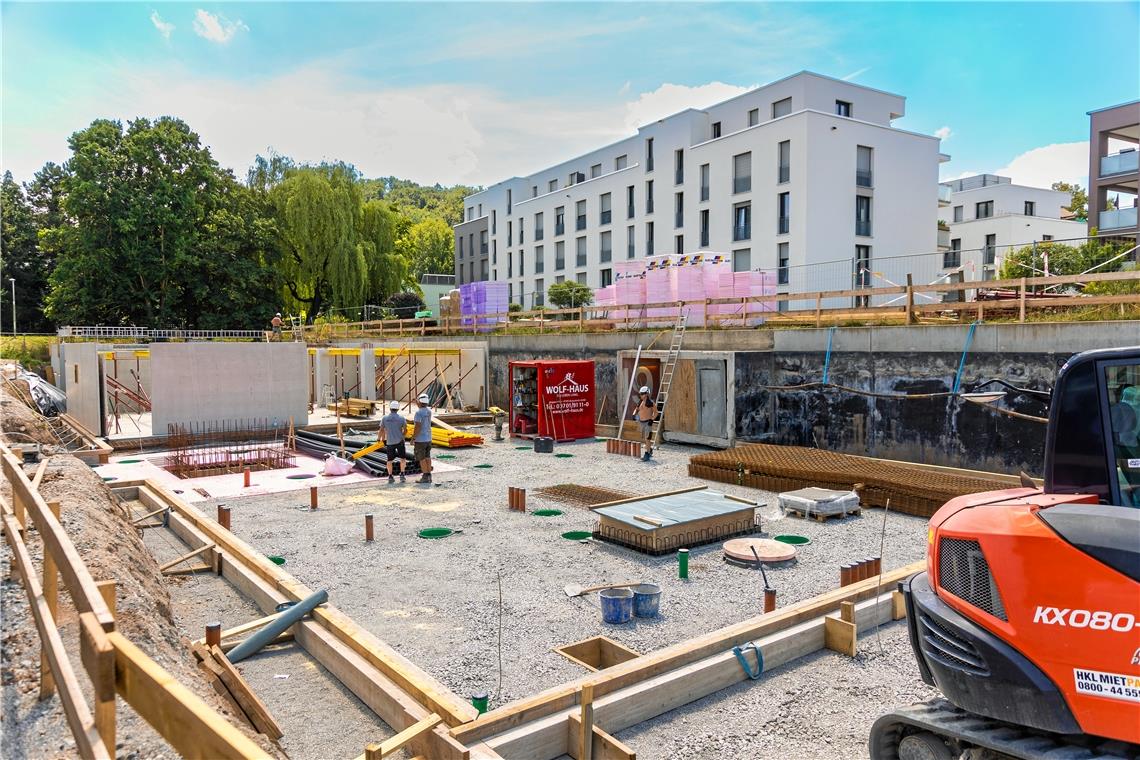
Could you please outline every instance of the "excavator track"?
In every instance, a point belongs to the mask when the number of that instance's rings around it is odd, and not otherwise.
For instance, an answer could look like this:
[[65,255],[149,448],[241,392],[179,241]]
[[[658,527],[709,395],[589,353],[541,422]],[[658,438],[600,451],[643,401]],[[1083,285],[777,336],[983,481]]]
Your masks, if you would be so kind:
[[[1021,760],[1140,760],[1140,746],[1085,735],[1069,736],[1032,731],[1023,727],[986,718],[963,711],[944,699],[935,699],[892,712],[879,718],[872,727],[869,746],[871,760],[948,760],[961,757],[982,760],[1013,758]],[[942,748],[917,740],[932,734],[942,740]],[[917,737],[904,744],[907,737]]]

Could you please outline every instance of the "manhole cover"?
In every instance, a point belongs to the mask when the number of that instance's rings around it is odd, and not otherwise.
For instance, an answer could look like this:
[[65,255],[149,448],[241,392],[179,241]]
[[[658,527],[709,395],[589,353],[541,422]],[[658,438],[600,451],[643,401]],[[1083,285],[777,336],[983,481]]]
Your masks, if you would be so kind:
[[774,536],[774,540],[794,546],[800,546],[810,544],[811,542],[810,538],[801,535],[791,534],[782,534]]
[[112,476],[106,476],[102,477],[103,482],[108,482],[117,480],[119,478]]
[[754,547],[761,561],[766,563],[781,562],[793,559],[796,555],[796,548],[785,543],[769,539],[753,538],[736,538],[725,542],[723,546],[725,558],[741,562],[756,562],[752,551]]
[[457,455],[447,454],[439,454],[434,458],[441,459],[455,459]]
[[139,463],[145,461],[142,459],[123,459],[118,461],[118,464],[130,464]]
[[565,539],[577,541],[585,540],[591,538],[592,533],[588,531],[569,531],[561,534],[561,537]]
[[557,516],[562,514],[562,510],[550,509],[539,509],[531,512],[532,515],[542,517],[548,517]]
[[571,458],[575,455],[568,453],[558,453],[553,455],[557,458]]
[[296,480],[300,480],[312,478],[316,476],[310,473],[304,473],[300,474],[295,474],[286,476],[287,479]]
[[437,527],[439,528],[429,528],[418,531],[418,535],[420,538],[431,539],[437,539],[446,537],[452,534],[453,530],[449,528]]
[[477,464],[473,466],[475,467],[473,468],[487,469],[492,468],[493,465],[489,464]]
[[280,566],[286,564],[285,558],[280,556],[268,556],[268,559],[275,564]]
[[516,445],[515,450],[530,450],[533,448],[530,446],[517,446]]

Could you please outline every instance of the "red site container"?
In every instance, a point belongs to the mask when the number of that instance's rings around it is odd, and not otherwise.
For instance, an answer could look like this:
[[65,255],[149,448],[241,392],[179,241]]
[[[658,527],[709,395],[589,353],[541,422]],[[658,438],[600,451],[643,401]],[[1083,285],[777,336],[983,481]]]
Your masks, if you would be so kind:
[[593,437],[595,433],[595,383],[594,362],[587,360],[544,360],[509,362],[511,403],[510,424],[511,436],[519,437],[549,436],[559,442]]

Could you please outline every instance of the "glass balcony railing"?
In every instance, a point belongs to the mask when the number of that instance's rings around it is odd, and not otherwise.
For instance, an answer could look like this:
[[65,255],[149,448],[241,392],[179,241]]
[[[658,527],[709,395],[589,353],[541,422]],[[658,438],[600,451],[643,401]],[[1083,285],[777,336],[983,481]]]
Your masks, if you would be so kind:
[[938,200],[940,204],[947,205],[951,204],[952,188],[947,185],[938,185]]
[[1140,152],[1133,150],[1103,157],[1100,160],[1100,176],[1104,177],[1118,174],[1138,172],[1138,159],[1140,159]]
[[865,170],[856,170],[856,185],[860,187],[865,187],[869,188],[872,187],[872,172]]
[[1098,230],[1102,231],[1127,228],[1133,228],[1137,226],[1138,219],[1136,207],[1111,210],[1101,211],[1098,216]]
[[733,226],[733,240],[736,241],[747,240],[751,238],[750,224],[738,224]]
[[948,248],[950,245],[950,230],[939,229],[937,232],[937,244],[939,248]]
[[871,222],[868,220],[856,220],[855,227],[855,234],[858,236],[871,236]]
[[751,191],[751,177],[750,176],[745,176],[735,177],[733,181],[733,190],[734,194]]

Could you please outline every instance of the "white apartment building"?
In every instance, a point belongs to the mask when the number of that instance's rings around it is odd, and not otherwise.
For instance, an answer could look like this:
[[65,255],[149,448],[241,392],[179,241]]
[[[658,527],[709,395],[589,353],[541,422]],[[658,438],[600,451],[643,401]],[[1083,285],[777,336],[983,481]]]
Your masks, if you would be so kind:
[[731,254],[735,270],[777,270],[781,292],[851,288],[877,257],[937,251],[938,166],[949,157],[940,154],[938,138],[893,128],[890,123],[904,114],[904,97],[804,71],[702,110],[689,109],[641,127],[636,135],[526,176],[507,179],[465,198],[465,220],[454,228],[457,283],[486,279],[508,281],[512,300],[528,308],[542,303],[546,287],[569,278],[596,288],[612,283],[612,262],[658,254],[709,251]]
[[[1013,184],[1009,178],[995,175],[983,174],[942,183],[942,193],[949,192],[949,203],[940,209],[940,218],[949,224],[949,249],[943,252],[943,274],[948,275],[960,269],[962,281],[994,279],[1003,259],[1010,251],[1036,242],[1069,240],[1078,246],[1087,233],[1085,223],[1059,218],[1072,200],[1068,193]],[[1024,276],[1034,276],[1033,272],[1025,271]]]

